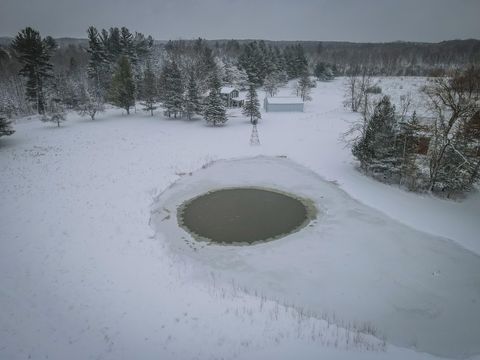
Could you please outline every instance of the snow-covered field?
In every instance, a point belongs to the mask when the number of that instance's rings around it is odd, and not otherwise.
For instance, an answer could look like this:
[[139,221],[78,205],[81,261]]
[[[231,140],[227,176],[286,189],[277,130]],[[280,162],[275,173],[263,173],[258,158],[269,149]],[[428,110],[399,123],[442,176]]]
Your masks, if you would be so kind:
[[[260,359],[272,358],[387,359],[431,359],[437,356],[464,358],[479,353],[480,278],[479,193],[475,193],[459,203],[411,193],[367,179],[355,170],[350,153],[338,139],[354,115],[342,109],[342,78],[330,83],[319,83],[304,114],[263,114],[258,129],[262,146],[249,146],[251,128],[247,120],[234,110],[227,126],[213,129],[200,120],[191,122],[141,114],[126,116],[113,108],[93,122],[74,115],[59,129],[31,120],[18,120],[14,136],[0,139],[0,309],[0,359],[219,359],[223,358]],[[179,188],[199,189],[195,178],[216,186],[228,177],[239,184],[260,181],[312,196],[329,198],[314,225],[279,241],[248,247],[203,248],[188,239],[178,239],[159,229],[158,206]],[[406,79],[381,79],[382,91],[398,97],[401,90],[418,88]],[[236,167],[236,161],[213,161],[246,158],[237,162],[250,164],[248,168]],[[287,174],[309,174],[308,181]],[[288,264],[278,261],[288,249]],[[358,224],[359,232],[349,231]]]

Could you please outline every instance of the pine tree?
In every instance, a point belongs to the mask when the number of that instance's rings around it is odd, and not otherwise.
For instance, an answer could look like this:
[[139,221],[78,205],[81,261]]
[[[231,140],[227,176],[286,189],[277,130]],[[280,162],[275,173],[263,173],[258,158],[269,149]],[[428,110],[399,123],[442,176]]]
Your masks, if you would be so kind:
[[198,89],[195,78],[194,73],[191,71],[189,75],[187,91],[184,106],[187,117],[190,120],[194,114],[200,114],[202,110],[199,94],[198,96]]
[[289,78],[292,79],[296,78],[307,72],[308,68],[308,64],[303,47],[300,43],[295,45],[289,46],[286,47],[284,52],[285,64],[285,69],[287,73]]
[[126,110],[128,115],[130,112],[130,107],[134,106],[135,102],[135,86],[133,81],[131,65],[127,57],[122,56],[118,62],[117,69],[112,79],[109,96],[110,100],[113,104]]
[[277,46],[274,47],[275,59],[275,64],[276,68],[279,73],[283,73],[286,75],[285,57]]
[[109,66],[105,47],[100,38],[100,35],[95,27],[92,26],[88,28],[87,32],[89,44],[87,51],[90,56],[87,71],[89,77],[93,82],[97,97],[103,97],[108,86],[109,80]]
[[150,36],[146,38],[143,34],[137,32],[133,35],[128,28],[124,27],[121,28],[113,27],[108,30],[102,29],[100,33],[93,25],[87,29],[89,44],[87,51],[90,56],[88,68],[88,73],[90,78],[95,81],[95,86],[103,97],[111,82],[112,76],[116,69],[121,56],[126,56],[130,63],[134,79],[137,80],[137,85],[141,82],[143,73],[141,68],[147,60],[153,46],[153,40]]
[[127,57],[132,66],[137,62],[136,54],[134,44],[134,38],[128,28],[124,27],[123,26],[120,30],[120,39],[119,37],[120,50],[122,55]]
[[251,84],[248,91],[244,106],[243,107],[242,112],[245,116],[250,117],[250,122],[254,125],[256,125],[258,121],[261,117],[260,110],[259,112],[260,105],[255,88],[255,85]]
[[147,66],[144,72],[142,84],[142,94],[143,102],[141,103],[144,111],[150,111],[152,117],[153,115],[153,111],[157,108],[156,104],[158,93],[156,83],[155,75],[152,70],[149,62],[147,62]]
[[391,104],[388,96],[384,96],[376,106],[373,114],[369,120],[363,137],[353,146],[352,151],[353,155],[360,161],[363,169],[381,173],[385,173],[389,170],[392,170],[392,166],[395,166],[395,140],[396,136],[395,129],[395,107]]
[[297,95],[300,95],[303,101],[307,101],[311,100],[310,93],[311,95],[311,90],[314,86],[315,88],[315,83],[310,79],[310,75],[306,72],[304,73],[303,73],[298,81],[297,85],[298,87],[297,91]]
[[316,76],[318,80],[325,81],[329,81],[334,79],[334,73],[332,69],[329,65],[322,62],[318,62],[315,67],[314,72],[315,78]]
[[416,163],[419,140],[421,128],[415,110],[409,120],[400,124],[400,132],[398,138],[399,151],[401,154],[401,159],[400,184],[406,184],[410,190],[415,190],[417,177],[418,168]]
[[45,107],[45,83],[47,79],[51,77],[52,66],[50,63],[51,52],[56,48],[55,42],[50,36],[42,40],[39,32],[29,27],[19,32],[12,42],[11,46],[19,55],[19,59],[23,66],[19,73],[23,76],[27,78],[26,89],[26,95],[29,100],[35,104],[39,114],[43,114]]
[[221,84],[217,73],[215,72],[212,76],[210,83],[210,89],[208,97],[207,96],[204,112],[204,118],[208,123],[214,125],[212,126],[223,125],[227,121],[227,117],[224,102],[220,95]]
[[262,86],[266,73],[265,63],[264,61],[263,54],[259,47],[257,42],[255,41],[249,43],[244,46],[242,53],[239,58],[239,64],[242,69],[246,72],[249,82],[254,84],[258,86]]
[[0,137],[3,136],[7,136],[11,135],[16,131],[12,129],[11,125],[11,121],[5,116],[1,114],[0,115]]
[[295,69],[297,76],[304,74],[308,71],[308,62],[306,58],[303,46],[301,44],[297,44],[295,48]]
[[166,110],[169,118],[173,114],[175,118],[182,113],[183,109],[184,97],[183,99],[184,88],[180,71],[175,61],[167,62],[162,71],[161,79],[162,91],[162,96],[163,104]]

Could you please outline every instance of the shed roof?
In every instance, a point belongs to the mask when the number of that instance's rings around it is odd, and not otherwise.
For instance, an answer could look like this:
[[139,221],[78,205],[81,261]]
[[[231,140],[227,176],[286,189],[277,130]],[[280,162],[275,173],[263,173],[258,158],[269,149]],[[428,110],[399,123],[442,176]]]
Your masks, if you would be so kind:
[[272,104],[302,104],[304,103],[302,99],[297,97],[270,97],[272,98],[267,97],[266,99],[267,103]]

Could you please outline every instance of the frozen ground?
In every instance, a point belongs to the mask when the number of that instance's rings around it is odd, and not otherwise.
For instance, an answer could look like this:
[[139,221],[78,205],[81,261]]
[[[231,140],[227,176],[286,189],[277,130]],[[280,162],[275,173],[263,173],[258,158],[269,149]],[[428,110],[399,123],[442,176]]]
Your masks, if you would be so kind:
[[[414,230],[354,200],[335,185],[325,181],[314,173],[284,159],[257,157],[248,159],[220,161],[191,175],[187,175],[158,197],[155,202],[153,221],[159,240],[168,243],[172,252],[183,255],[186,262],[193,258],[201,264],[195,272],[198,277],[202,269],[204,278],[214,276],[237,284],[284,303],[297,304],[319,316],[325,312],[347,321],[370,322],[394,344],[415,347],[419,350],[445,356],[471,355],[480,352],[480,314],[478,301],[480,290],[478,286],[480,263],[480,257],[450,241]],[[314,202],[320,214],[308,227],[281,239],[254,246],[220,246],[213,244],[196,243],[178,224],[175,214],[178,207],[187,200],[212,190],[237,186],[251,186],[270,187],[284,191],[291,191]]]
[[[0,230],[0,359],[42,358],[59,359],[127,359],[290,358],[294,356],[302,358],[373,359],[430,359],[434,356],[414,351],[421,342],[408,344],[410,350],[389,344],[361,332],[361,325],[346,295],[333,316],[334,307],[317,312],[315,306],[330,305],[321,288],[310,288],[312,304],[299,303],[305,296],[290,293],[282,301],[290,305],[275,302],[276,294],[242,283],[232,267],[220,278],[218,268],[205,276],[206,268],[202,261],[171,250],[172,238],[165,239],[149,225],[150,211],[163,192],[177,180],[183,181],[206,163],[215,160],[258,156],[285,156],[327,180],[338,184],[338,189],[319,180],[319,184],[362,211],[347,221],[361,223],[373,234],[380,224],[361,222],[362,212],[367,212],[366,219],[382,219],[381,229],[397,236],[401,228],[421,241],[417,248],[410,237],[400,239],[409,246],[394,245],[393,236],[386,242],[404,251],[398,259],[411,259],[408,263],[394,262],[393,250],[377,238],[378,245],[392,260],[392,271],[375,274],[376,268],[383,271],[389,264],[369,262],[364,248],[357,244],[364,263],[352,251],[349,262],[324,252],[318,260],[304,249],[290,254],[298,263],[305,254],[313,267],[308,279],[315,280],[317,272],[327,288],[335,292],[337,283],[346,289],[350,279],[325,275],[320,267],[327,264],[336,275],[343,269],[359,269],[381,278],[378,292],[364,292],[360,287],[361,306],[367,306],[370,297],[383,311],[393,304],[415,300],[415,289],[424,288],[416,303],[419,321],[451,319],[452,327],[444,329],[447,334],[458,328],[459,344],[480,343],[480,336],[468,325],[480,312],[480,286],[478,258],[480,251],[478,214],[480,210],[480,198],[477,192],[462,202],[451,202],[408,193],[394,187],[381,185],[354,171],[350,154],[337,139],[353,115],[342,109],[342,83],[340,79],[330,83],[320,83],[303,114],[264,114],[259,127],[261,147],[249,147],[250,128],[247,121],[234,111],[226,127],[215,129],[205,126],[203,121],[171,120],[139,114],[127,117],[118,110],[110,110],[93,122],[72,115],[64,127],[57,129],[33,120],[19,120],[14,136],[0,139]],[[402,279],[410,288],[397,288],[382,302],[390,275],[392,283],[402,267],[420,277]],[[439,292],[443,283],[448,286],[457,279],[462,290],[470,286],[464,297]],[[347,238],[325,237],[332,251],[335,241],[353,241]],[[459,358],[473,354],[475,347],[468,346],[464,353],[449,354]],[[415,329],[423,338],[433,336],[427,329]],[[389,322],[378,311],[378,317],[364,320]],[[392,331],[408,331],[407,325],[402,323]],[[276,247],[291,241],[285,239],[270,243]],[[406,323],[418,316],[406,311]],[[245,173],[238,179],[247,181],[254,173]],[[440,345],[432,354],[446,353]],[[453,299],[464,301],[462,309]],[[362,241],[367,246],[371,246],[366,236]],[[239,252],[255,251],[250,247]]]

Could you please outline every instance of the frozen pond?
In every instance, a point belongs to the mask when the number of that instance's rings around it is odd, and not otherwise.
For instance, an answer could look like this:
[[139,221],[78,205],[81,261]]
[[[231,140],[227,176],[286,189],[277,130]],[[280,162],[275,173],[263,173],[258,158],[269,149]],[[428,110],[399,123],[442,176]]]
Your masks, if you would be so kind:
[[252,244],[259,241],[271,240],[280,237],[297,230],[308,222],[311,214],[304,200],[296,198],[292,195],[268,189],[252,188],[231,188],[212,191],[185,202],[180,208],[178,217],[180,225],[197,237],[219,243],[229,244],[236,243],[245,243]]
[[[233,282],[272,299],[298,306],[317,315],[332,313],[339,321],[360,323],[369,322],[385,335],[389,343],[445,357],[463,358],[480,353],[480,257],[449,240],[413,229],[355,200],[336,186],[306,168],[286,159],[266,157],[258,157],[238,160],[220,161],[180,179],[158,197],[153,207],[151,220],[158,239],[169,247],[173,255],[192,266],[194,276],[203,281],[211,281],[213,273],[217,282],[225,281],[225,286]],[[254,246],[228,246],[196,241],[191,235],[179,226],[175,215],[178,207],[186,201],[216,189],[251,186],[276,189],[312,200],[320,215],[299,231],[290,234],[275,241],[260,243]]]

